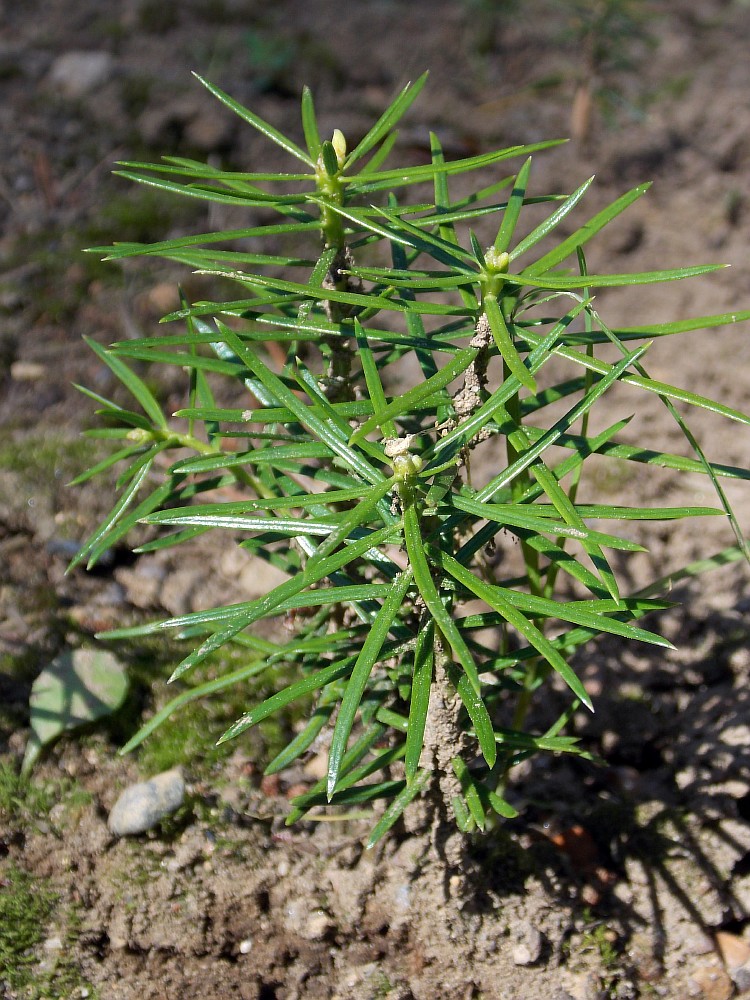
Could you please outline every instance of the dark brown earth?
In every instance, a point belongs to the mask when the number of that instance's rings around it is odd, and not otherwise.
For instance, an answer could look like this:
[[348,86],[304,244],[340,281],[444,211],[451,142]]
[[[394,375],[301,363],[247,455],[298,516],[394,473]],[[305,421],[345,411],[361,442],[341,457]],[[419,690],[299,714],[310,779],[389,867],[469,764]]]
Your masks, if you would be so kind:
[[[429,67],[432,81],[402,132],[402,152],[418,159],[433,128],[452,157],[572,133],[579,138],[537,158],[534,184],[541,190],[570,190],[596,172],[589,213],[640,181],[653,180],[653,190],[594,244],[588,265],[619,272],[724,260],[732,269],[676,285],[600,297],[610,323],[642,323],[749,308],[748,222],[750,210],[750,8],[739,0],[665,0],[645,22],[649,40],[623,36],[599,74],[612,99],[584,108],[585,54],[561,3],[495,4],[506,11],[487,55],[470,0],[361,0],[357,3],[227,0],[173,4],[151,0],[28,0],[0,4],[0,597],[0,759],[6,780],[17,771],[27,737],[29,686],[43,665],[65,645],[90,643],[95,632],[123,620],[246,598],[264,584],[235,551],[134,559],[119,551],[94,575],[64,574],[67,558],[111,504],[111,480],[72,490],[65,485],[91,458],[78,433],[92,424],[91,405],[71,383],[109,392],[108,374],[80,339],[87,334],[104,343],[153,330],[185,275],[165,264],[116,270],[80,253],[84,246],[120,239],[155,239],[224,222],[220,211],[168,204],[109,176],[114,160],[179,153],[239,164],[283,166],[256,135],[225,116],[189,74],[197,70],[283,129],[298,133],[298,96],[304,82],[313,87],[324,130],[360,135],[397,88]],[[676,590],[683,607],[654,621],[679,649],[649,654],[606,641],[578,661],[598,711],[573,727],[607,765],[545,758],[518,769],[513,790],[521,818],[472,845],[467,871],[439,870],[416,817],[374,853],[362,850],[370,824],[362,820],[283,827],[287,791],[318,776],[319,759],[274,783],[259,779],[274,733],[211,757],[204,735],[223,731],[221,707],[179,730],[188,746],[121,759],[115,752],[164,694],[167,650],[122,650],[134,677],[134,697],[112,725],[57,744],[36,771],[37,792],[0,806],[0,893],[12,893],[21,870],[56,897],[32,955],[27,986],[5,988],[5,997],[99,997],[103,1000],[458,998],[729,998],[750,987],[750,575],[737,562]],[[647,356],[651,374],[750,412],[748,324],[659,341]],[[141,838],[114,840],[105,816],[124,786],[171,763],[183,763],[191,790],[186,807],[164,827]],[[643,534],[649,553],[621,567],[625,585],[636,586],[733,543],[725,522]],[[648,476],[595,484],[619,501],[712,503],[710,484],[650,471]],[[745,427],[701,415],[693,424],[711,460],[747,466],[750,438]],[[634,441],[645,433],[674,450],[680,443],[662,405],[653,397],[630,427]],[[750,526],[750,491],[741,483],[727,488],[746,534]],[[167,406],[179,388],[153,373]],[[89,54],[72,72],[62,58],[70,51]],[[643,402],[620,398],[621,416]],[[0,967],[0,994],[13,969]]]

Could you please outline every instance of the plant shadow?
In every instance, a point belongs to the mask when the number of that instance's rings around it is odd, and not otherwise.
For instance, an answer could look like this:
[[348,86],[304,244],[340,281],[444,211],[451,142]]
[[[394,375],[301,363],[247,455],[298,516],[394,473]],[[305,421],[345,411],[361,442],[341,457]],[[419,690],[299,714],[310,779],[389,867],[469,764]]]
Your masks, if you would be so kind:
[[[578,714],[572,725],[583,744],[606,760],[604,766],[573,757],[538,757],[519,768],[510,796],[522,814],[491,837],[475,841],[472,851],[477,876],[473,887],[479,909],[496,907],[501,899],[523,891],[533,876],[553,905],[568,913],[571,921],[592,920],[617,928],[621,955],[632,938],[645,939],[653,967],[660,970],[670,949],[670,935],[689,933],[713,948],[717,930],[739,931],[750,918],[750,692],[750,628],[742,598],[732,607],[698,613],[682,607],[660,614],[656,626],[680,638],[685,648],[670,655],[653,647],[625,650],[615,641],[606,640],[580,657],[579,669],[599,691],[595,699],[596,715]],[[557,692],[529,719],[533,731],[544,731],[564,703],[563,692]]]

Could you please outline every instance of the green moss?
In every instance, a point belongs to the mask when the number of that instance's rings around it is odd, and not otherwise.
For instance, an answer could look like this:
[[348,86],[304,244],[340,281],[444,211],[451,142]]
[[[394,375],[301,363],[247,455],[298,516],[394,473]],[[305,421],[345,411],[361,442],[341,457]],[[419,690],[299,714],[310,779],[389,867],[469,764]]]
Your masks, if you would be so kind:
[[3,872],[4,889],[0,896],[0,979],[4,978],[13,990],[24,989],[30,985],[34,976],[33,966],[36,962],[35,948],[43,941],[46,926],[54,908],[55,896],[44,884],[12,863]]
[[[139,752],[140,767],[145,773],[154,774],[178,765],[190,765],[192,774],[205,775],[218,769],[218,765],[236,750],[237,744],[230,743],[215,746],[222,733],[253,705],[257,704],[273,692],[272,682],[278,681],[278,672],[272,678],[261,674],[213,695],[208,699],[198,699],[179,708],[140,745]],[[244,666],[252,656],[246,650],[237,648],[223,651],[208,659],[200,671],[196,671],[179,684],[154,686],[154,669],[151,661],[148,677],[140,677],[155,693],[155,710],[159,711],[173,698],[191,688]],[[255,757],[267,761],[280,752],[290,738],[295,721],[304,715],[305,705],[294,704],[286,711],[265,720],[244,736],[244,747],[250,742]],[[166,679],[180,654],[172,648],[166,651],[170,658],[159,667],[159,675]],[[138,678],[140,673],[137,667],[132,676]]]
[[[72,956],[73,947],[79,930],[80,918],[76,910],[59,910],[57,896],[45,880],[37,878],[12,863],[0,871],[4,889],[0,896],[0,977],[20,1000],[72,1000],[77,996],[86,996],[91,1000],[96,1000],[97,994],[83,977]],[[40,955],[40,946],[53,924],[61,942],[61,948],[51,957]]]
[[38,435],[31,435],[4,443],[0,448],[0,469],[20,474],[27,484],[40,487],[48,486],[53,482],[64,483],[92,462],[92,448],[97,449],[88,439],[52,434]]
[[0,817],[9,823],[28,822],[46,817],[58,799],[51,785],[22,778],[12,763],[0,760]]
[[199,703],[193,703],[184,707],[145,741],[139,755],[140,768],[147,774],[155,774],[179,765],[198,762],[201,770],[208,768],[226,756],[226,747],[218,748],[214,745],[221,732],[212,728],[208,711]]
[[374,978],[372,985],[374,990],[373,995],[374,1000],[385,1000],[390,995],[394,988],[393,984],[385,973],[381,971]]
[[21,776],[13,763],[7,761],[0,761],[0,817],[12,826],[26,828],[35,827],[42,821],[47,819],[54,806],[62,805],[68,818],[72,817],[91,802],[92,795],[71,779],[67,778],[53,781],[44,781]]
[[67,920],[62,948],[51,969],[42,976],[40,981],[33,986],[28,994],[28,1000],[74,1000],[78,997],[85,997],[89,1000],[99,1000],[100,994],[83,975],[71,954],[71,950],[79,934],[81,920],[79,910],[69,910],[66,916]]
[[115,901],[130,911],[138,908],[140,892],[163,873],[161,866],[162,857],[152,851],[147,843],[137,843],[126,841],[124,854],[120,865],[111,869],[108,880],[115,890]]
[[[595,951],[599,956],[602,966],[606,970],[611,970],[620,964],[620,958],[616,942],[613,936],[611,930],[606,923],[599,921],[591,924],[584,932],[582,936],[581,947],[583,951]],[[590,911],[585,911],[584,918],[587,922],[591,921],[592,917]]]

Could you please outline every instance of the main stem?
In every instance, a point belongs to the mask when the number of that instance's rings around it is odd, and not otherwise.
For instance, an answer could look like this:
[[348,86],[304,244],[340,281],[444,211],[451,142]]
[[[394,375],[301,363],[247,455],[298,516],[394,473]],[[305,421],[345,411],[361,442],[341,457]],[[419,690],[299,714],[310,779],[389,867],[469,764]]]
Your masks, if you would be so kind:
[[[332,174],[328,172],[322,158],[316,169],[316,183],[319,193],[329,202],[321,204],[320,227],[324,251],[334,251],[333,256],[322,284],[323,288],[341,291],[359,290],[359,285],[346,273],[353,263],[353,258],[346,242],[346,235],[343,218],[334,208],[344,204],[345,188],[340,175],[345,147],[344,143],[338,171]],[[333,402],[351,399],[350,379],[353,359],[351,339],[337,336],[323,337],[322,342],[328,350],[328,367],[323,379],[323,388],[328,398]],[[324,305],[329,322],[337,324],[351,318],[352,309],[344,303],[328,301]]]
[[452,766],[452,758],[460,754],[465,737],[459,721],[461,707],[460,700],[448,676],[447,666],[450,654],[445,640],[436,626],[434,646],[434,673],[430,694],[420,767],[428,770],[432,776],[427,797],[431,805],[430,828],[430,842],[435,855],[446,871],[444,890],[446,897],[455,893],[455,883],[450,879],[467,871],[466,838],[458,829],[451,813],[451,804],[461,793],[461,788]]

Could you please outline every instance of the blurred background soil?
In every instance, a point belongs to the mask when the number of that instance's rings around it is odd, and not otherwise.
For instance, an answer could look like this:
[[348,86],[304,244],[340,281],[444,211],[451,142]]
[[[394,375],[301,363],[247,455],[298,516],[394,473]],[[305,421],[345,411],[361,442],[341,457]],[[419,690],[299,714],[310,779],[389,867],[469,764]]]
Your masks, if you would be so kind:
[[[282,827],[288,794],[318,778],[319,759],[274,782],[261,780],[263,762],[297,721],[289,717],[222,755],[211,744],[242,707],[230,700],[186,713],[167,736],[124,761],[115,755],[143,715],[168,700],[163,687],[175,651],[154,645],[126,650],[134,694],[110,727],[60,742],[46,757],[33,792],[14,783],[27,735],[29,685],[63,646],[91,643],[95,631],[148,614],[178,613],[259,594],[267,582],[244,552],[197,547],[187,555],[136,558],[117,550],[94,574],[64,572],[72,553],[112,504],[113,477],[73,489],[65,485],[99,454],[79,433],[94,424],[91,404],[72,383],[109,395],[113,378],[81,340],[85,334],[103,343],[150,333],[175,302],[177,281],[198,295],[199,281],[164,261],[115,267],[81,250],[116,240],[155,240],[229,225],[226,209],[173,199],[111,175],[115,161],[183,154],[242,169],[287,167],[282,153],[226,111],[189,74],[195,70],[297,138],[302,84],[312,86],[324,135],[340,127],[353,144],[403,83],[430,69],[430,82],[401,130],[398,155],[409,162],[424,160],[432,128],[451,158],[549,138],[574,136],[569,144],[536,156],[531,188],[568,192],[593,173],[598,177],[570,228],[635,184],[651,180],[654,187],[590,247],[589,270],[633,271],[718,261],[733,267],[692,281],[600,295],[598,305],[610,324],[631,325],[750,308],[750,8],[740,0],[665,0],[661,3],[456,0],[277,1],[229,0],[28,0],[0,3],[0,889],[5,914],[32,913],[38,934],[0,947],[0,990],[8,997],[189,998],[518,998],[699,997],[727,1000],[750,987],[750,767],[748,571],[735,563],[678,591],[682,606],[655,623],[679,648],[665,655],[602,642],[579,661],[598,711],[573,725],[607,766],[547,759],[518,769],[513,788],[522,818],[473,847],[474,867],[455,883],[431,870],[418,824],[365,855],[366,821]],[[656,342],[646,360],[651,375],[750,411],[750,326],[740,324]],[[178,763],[191,783],[187,805],[159,834],[116,842],[106,830],[106,813],[126,783]],[[733,543],[727,524],[717,518],[678,530],[655,527],[643,535],[650,552],[621,566],[629,588]],[[713,503],[710,484],[661,472],[635,477],[605,468],[591,490],[616,502]],[[702,413],[692,423],[711,460],[748,465],[748,429]],[[628,433],[678,451],[679,435],[658,398],[631,401],[623,394],[611,419],[640,410]],[[146,374],[168,411],[183,402],[180,372]],[[745,533],[750,529],[750,494],[744,483],[726,487]],[[580,10],[607,9],[618,17],[590,30]]]

